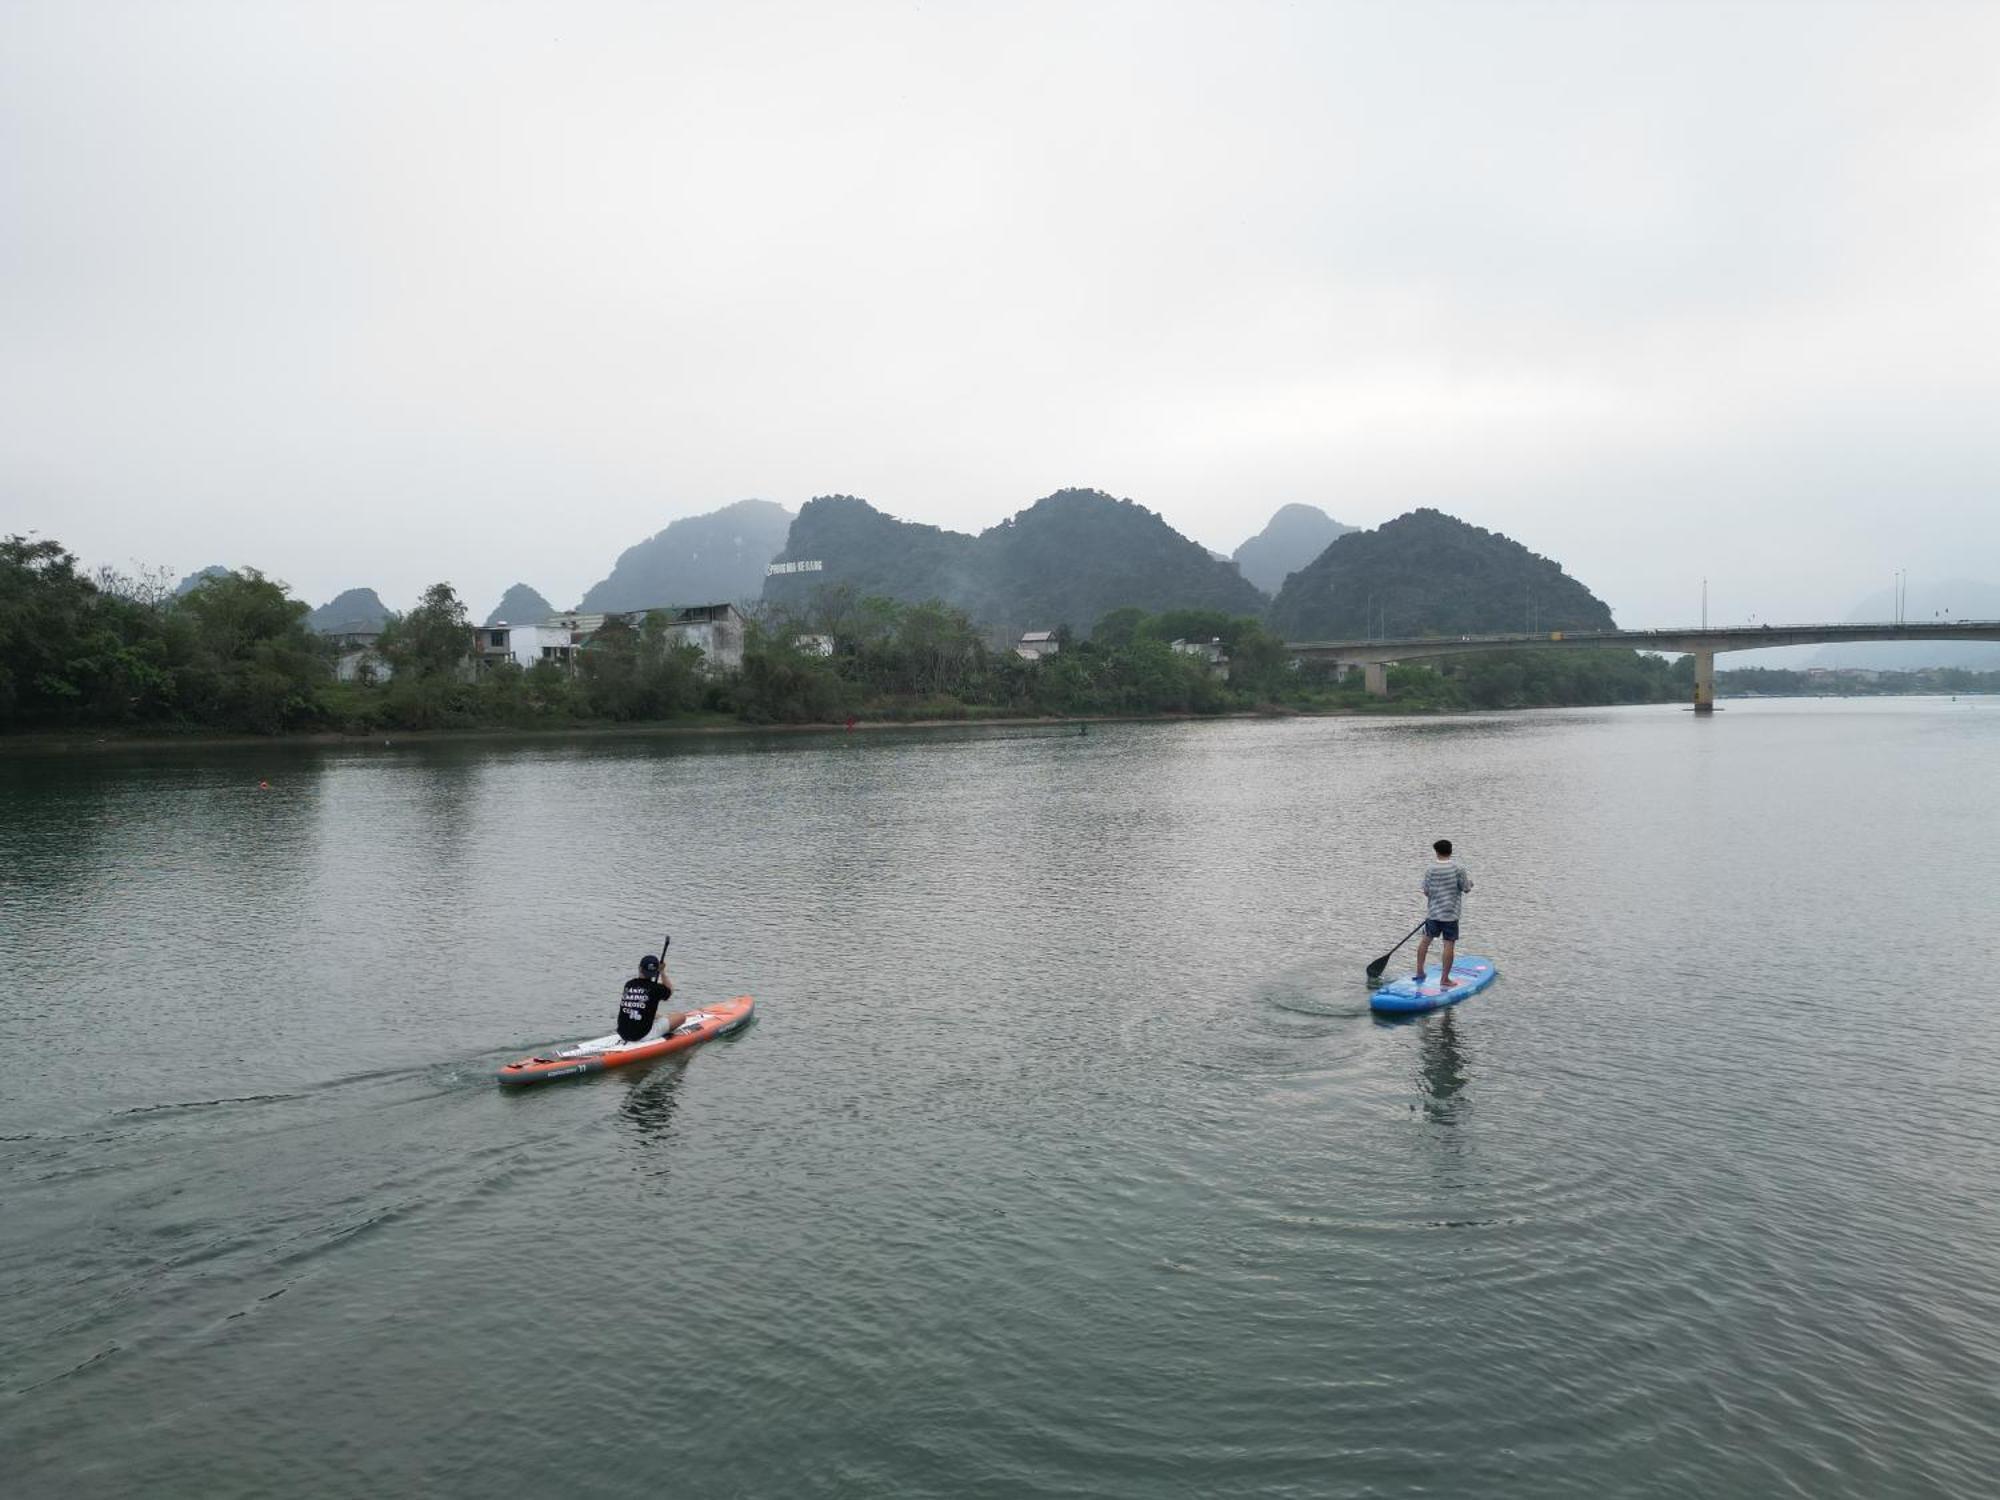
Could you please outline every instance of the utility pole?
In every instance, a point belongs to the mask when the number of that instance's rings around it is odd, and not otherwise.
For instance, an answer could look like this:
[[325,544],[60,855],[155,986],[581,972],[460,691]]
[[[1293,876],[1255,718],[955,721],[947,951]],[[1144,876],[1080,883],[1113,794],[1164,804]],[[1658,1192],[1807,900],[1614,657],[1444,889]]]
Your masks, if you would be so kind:
[[1701,625],[1703,629],[1707,629],[1708,617],[1708,580],[1703,577],[1701,589]]

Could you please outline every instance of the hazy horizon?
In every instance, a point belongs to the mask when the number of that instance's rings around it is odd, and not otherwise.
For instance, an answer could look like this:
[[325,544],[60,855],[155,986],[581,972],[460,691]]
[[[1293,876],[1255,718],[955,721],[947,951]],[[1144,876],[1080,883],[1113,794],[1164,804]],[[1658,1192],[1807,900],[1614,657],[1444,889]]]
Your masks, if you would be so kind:
[[518,580],[566,604],[669,521],[756,496],[794,509],[817,493],[854,493],[894,516],[974,533],[1070,485],[1132,498],[1199,543],[1227,554],[1292,501],[1363,529],[1428,504],[1557,559],[1630,625],[1687,623],[1706,579],[1715,620],[1836,618],[1905,569],[1915,590],[1999,554],[2000,181],[2000,8],[1947,5],[1028,5],[986,12],[900,6],[10,4],[0,56],[0,399],[0,530],[53,536],[94,566],[258,566],[314,605],[364,585],[398,608],[443,577],[480,613]]

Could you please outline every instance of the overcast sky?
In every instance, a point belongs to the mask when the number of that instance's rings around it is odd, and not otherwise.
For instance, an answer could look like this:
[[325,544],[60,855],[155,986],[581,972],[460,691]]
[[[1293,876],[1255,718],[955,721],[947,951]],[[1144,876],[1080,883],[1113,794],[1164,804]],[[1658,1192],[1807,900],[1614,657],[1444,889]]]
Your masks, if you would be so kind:
[[209,4],[0,3],[0,529],[53,535],[92,564],[259,565],[313,603],[366,584],[398,608],[444,577],[480,616],[516,578],[568,605],[628,546],[670,521],[742,498],[858,493],[894,515],[975,532],[1066,484],[1133,497],[1203,544],[1231,551],[1282,503],[1303,500],[1359,526],[1432,504],[1559,559],[1633,626],[1690,621],[1706,576],[1716,620],[1836,618],[1905,567],[1914,580],[2000,576],[2000,5],[1052,4]]

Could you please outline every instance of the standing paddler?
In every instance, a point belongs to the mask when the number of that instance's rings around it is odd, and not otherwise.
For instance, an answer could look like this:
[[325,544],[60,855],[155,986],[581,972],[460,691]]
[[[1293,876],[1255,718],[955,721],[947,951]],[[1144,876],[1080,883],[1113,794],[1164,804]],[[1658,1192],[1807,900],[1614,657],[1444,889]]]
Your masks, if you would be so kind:
[[1417,952],[1415,982],[1422,984],[1429,948],[1434,937],[1442,941],[1442,968],[1440,989],[1449,989],[1455,985],[1451,972],[1458,937],[1463,895],[1472,889],[1472,882],[1466,871],[1453,860],[1453,843],[1448,839],[1439,839],[1433,844],[1434,860],[1425,870],[1421,882],[1429,906]]

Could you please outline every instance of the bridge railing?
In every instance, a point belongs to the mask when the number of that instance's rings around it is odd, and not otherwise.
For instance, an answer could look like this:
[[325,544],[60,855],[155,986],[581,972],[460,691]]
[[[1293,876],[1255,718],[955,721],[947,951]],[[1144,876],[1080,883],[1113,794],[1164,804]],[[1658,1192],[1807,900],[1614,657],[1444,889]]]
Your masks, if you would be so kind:
[[1763,622],[1752,624],[1593,630],[1566,630],[1390,637],[1288,642],[1290,649],[1391,649],[1401,647],[1473,646],[1540,643],[1636,645],[1648,640],[1671,641],[1734,640],[1768,634],[1816,634],[1835,637],[1866,632],[1897,631],[1917,636],[1944,631],[2000,631],[2000,621],[1937,618],[1923,621]]

